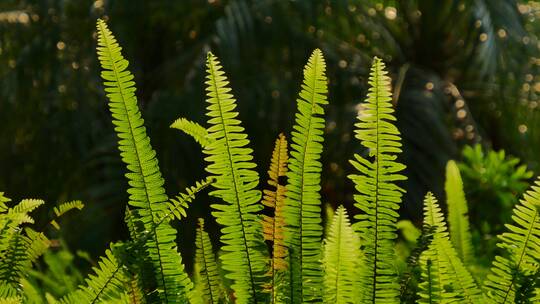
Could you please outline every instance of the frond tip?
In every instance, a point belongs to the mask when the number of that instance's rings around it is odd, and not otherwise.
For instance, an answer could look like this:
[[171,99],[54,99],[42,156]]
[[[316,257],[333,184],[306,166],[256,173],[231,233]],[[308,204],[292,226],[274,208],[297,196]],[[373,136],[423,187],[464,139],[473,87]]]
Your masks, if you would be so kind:
[[173,122],[170,127],[177,129],[192,137],[197,143],[199,143],[202,148],[205,148],[210,142],[208,138],[208,132],[204,127],[197,123],[189,120],[185,118],[179,118]]
[[323,244],[323,266],[325,275],[324,282],[324,303],[356,303],[360,295],[359,290],[358,274],[360,273],[361,262],[360,247],[360,240],[350,224],[348,216],[344,207],[340,205],[334,215],[329,229],[329,233]]

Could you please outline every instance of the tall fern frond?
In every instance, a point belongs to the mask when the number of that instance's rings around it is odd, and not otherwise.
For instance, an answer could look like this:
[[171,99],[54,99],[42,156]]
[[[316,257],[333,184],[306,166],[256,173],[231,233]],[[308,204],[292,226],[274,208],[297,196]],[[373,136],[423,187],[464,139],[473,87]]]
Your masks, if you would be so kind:
[[363,212],[355,217],[358,221],[354,226],[360,232],[366,267],[361,276],[362,289],[365,293],[363,299],[364,303],[397,303],[400,292],[394,262],[396,258],[393,242],[397,236],[396,232],[397,212],[404,190],[396,185],[397,181],[407,179],[399,173],[406,167],[396,161],[397,156],[401,151],[400,133],[393,122],[396,120],[391,102],[390,79],[386,73],[384,63],[376,57],[373,62],[369,79],[370,89],[365,103],[359,114],[356,133],[356,137],[364,147],[368,148],[371,160],[355,154],[355,160],[350,161],[359,173],[348,176],[354,182],[357,193],[354,197],[356,202],[355,206]]
[[483,303],[484,299],[480,289],[476,284],[472,276],[459,258],[458,255],[449,238],[447,229],[444,217],[435,197],[431,193],[427,193],[424,203],[424,225],[434,229],[433,238],[427,250],[423,252],[420,258],[422,270],[422,282],[420,285],[420,303],[468,303],[472,304]]
[[361,267],[360,240],[357,234],[351,226],[348,216],[344,207],[340,205],[336,211],[329,229],[329,233],[324,242],[323,247],[324,293],[324,303],[359,303],[359,296],[360,298],[358,275]]
[[224,287],[222,282],[210,239],[207,233],[204,229],[204,220],[199,218],[199,227],[197,228],[196,239],[195,268],[195,289],[199,292],[199,296],[203,298],[203,303],[209,303],[214,304],[221,303],[220,300],[223,300],[226,296]]
[[260,191],[256,190],[259,180],[252,154],[252,149],[248,147],[249,141],[235,110],[236,102],[228,86],[228,81],[216,56],[209,53],[207,59],[207,96],[208,138],[212,141],[204,150],[208,164],[206,169],[216,180],[213,184],[215,190],[209,193],[213,196],[221,199],[225,202],[212,204],[213,214],[218,224],[223,225],[221,239],[223,253],[220,257],[223,269],[227,272],[226,277],[233,281],[232,286],[238,303],[258,303],[267,302],[267,295],[263,291],[263,286],[266,282],[267,264],[267,254],[262,232],[262,227],[257,213],[262,209],[262,205],[258,203],[261,196]]
[[121,48],[103,20],[97,20],[98,42],[97,53],[102,68],[101,77],[103,78],[115,129],[119,139],[119,148],[123,162],[127,165],[129,173],[125,174],[129,181],[129,205],[138,209],[137,213],[146,230],[153,236],[144,243],[154,267],[156,282],[162,301],[169,303],[179,303],[187,301],[186,295],[192,287],[183,265],[175,244],[176,231],[168,222],[157,226],[155,222],[166,214],[168,207],[168,199],[163,187],[164,181],[160,172],[156,152],[152,149],[136,100],[134,77],[127,69],[128,61],[124,59],[121,53]]
[[498,244],[505,252],[505,256],[496,256],[491,268],[491,274],[487,276],[487,281],[485,285],[489,297],[493,303],[514,303],[516,298],[516,291],[522,287],[518,279],[521,275],[529,275],[539,268],[540,252],[540,177],[535,183],[524,195],[519,204],[514,207],[512,218],[515,223],[505,225],[508,231],[499,236],[500,240]]
[[304,68],[304,77],[297,103],[297,111],[292,133],[292,140],[287,177],[286,198],[284,211],[286,224],[285,238],[289,251],[291,263],[291,287],[293,291],[291,303],[309,302],[320,302],[322,293],[321,249],[320,245],[322,236],[321,215],[320,184],[322,167],[320,159],[323,148],[323,135],[325,122],[323,106],[327,104],[327,79],[325,75],[326,65],[322,52],[317,48],[313,52]]
[[470,229],[467,204],[463,188],[463,184],[458,166],[452,159],[447,163],[446,170],[445,190],[447,199],[449,231],[450,231],[450,238],[454,247],[458,253],[458,255],[465,265],[471,264],[473,257],[473,253],[472,238]]
[[171,127],[179,130],[190,136],[198,143],[199,143],[202,148],[205,148],[210,142],[208,135],[208,131],[204,127],[197,123],[189,120],[185,118],[179,118],[173,122],[170,126]]
[[268,274],[271,278],[271,280],[266,288],[271,294],[271,303],[278,303],[284,300],[278,298],[278,289],[284,276],[284,272],[287,268],[287,263],[286,259],[287,251],[284,240],[284,228],[285,224],[284,213],[285,193],[286,191],[285,184],[279,180],[286,176],[287,172],[288,153],[287,146],[288,144],[286,138],[283,134],[279,134],[275,142],[275,146],[272,155],[270,165],[268,172],[269,178],[268,183],[269,189],[263,190],[263,197],[262,204],[272,210],[273,216],[269,216],[263,215],[262,223],[263,225],[264,238],[272,244],[272,253],[270,269]]

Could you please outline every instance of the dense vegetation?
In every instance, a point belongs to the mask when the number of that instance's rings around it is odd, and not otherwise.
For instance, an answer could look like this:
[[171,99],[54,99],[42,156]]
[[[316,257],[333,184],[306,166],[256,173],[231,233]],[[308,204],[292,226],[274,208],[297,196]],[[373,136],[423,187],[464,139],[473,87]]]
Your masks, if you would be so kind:
[[[134,79],[122,54],[122,49],[103,20],[97,22],[98,42],[97,52],[102,70],[101,74],[122,160],[127,171],[129,201],[126,206],[124,219],[129,231],[130,239],[113,243],[81,287],[56,296],[48,292],[47,277],[38,275],[36,260],[54,243],[43,233],[30,228],[33,220],[29,214],[44,203],[39,200],[25,200],[13,205],[2,193],[0,200],[0,294],[4,303],[147,303],[268,303],[302,303],[306,302],[343,303],[533,303],[540,300],[539,276],[540,208],[540,180],[532,185],[519,203],[514,205],[510,221],[497,241],[498,251],[489,268],[475,255],[468,208],[459,167],[453,160],[446,164],[445,191],[447,217],[432,192],[427,192],[423,201],[423,226],[420,231],[409,222],[397,220],[405,191],[400,184],[407,179],[403,173],[406,168],[397,158],[402,152],[402,137],[397,127],[390,78],[381,59],[374,57],[369,78],[369,93],[359,108],[354,138],[366,149],[349,157],[352,168],[348,177],[355,187],[354,197],[357,213],[351,223],[346,207],[340,206],[323,220],[321,194],[322,154],[324,147],[325,108],[333,101],[328,98],[327,66],[322,51],[316,49],[309,58],[303,72],[293,129],[289,136],[280,134],[276,140],[270,163],[268,186],[261,190],[250,141],[241,122],[230,84],[218,58],[209,52],[206,59],[206,127],[182,117],[170,125],[193,137],[201,147],[206,163],[207,177],[173,198],[167,196],[156,154],[151,145],[138,104]],[[184,241],[172,222],[185,219],[193,200],[209,186],[211,215],[220,227],[220,246],[213,246],[201,218],[197,229],[194,271],[186,271],[177,243],[182,247],[194,246]],[[62,263],[46,262],[47,267],[41,273],[55,273],[50,277],[68,281],[77,273],[56,269]],[[483,150],[471,148],[462,169],[467,179],[476,178],[468,169],[483,163],[473,158]],[[50,226],[60,229],[57,218],[72,209],[83,209],[82,203],[76,201],[59,205]],[[513,190],[522,185],[522,180],[530,175],[523,166],[515,171]],[[516,168],[517,163],[502,156],[491,161],[506,169]],[[405,241],[396,242],[400,230]],[[406,260],[399,257],[409,249]],[[417,242],[408,249],[407,241]]]

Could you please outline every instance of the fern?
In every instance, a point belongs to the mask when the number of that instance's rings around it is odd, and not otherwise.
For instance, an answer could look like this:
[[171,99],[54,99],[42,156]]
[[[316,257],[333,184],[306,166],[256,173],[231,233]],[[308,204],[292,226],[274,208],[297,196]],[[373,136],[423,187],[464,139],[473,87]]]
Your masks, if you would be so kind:
[[179,118],[172,123],[169,127],[180,130],[186,134],[191,136],[196,142],[200,144],[203,149],[210,143],[210,139],[208,137],[208,131],[203,127],[197,123],[191,121],[184,118]]
[[323,140],[324,120],[323,116],[324,110],[322,106],[328,104],[327,97],[327,80],[325,75],[326,65],[322,52],[316,48],[310,57],[304,69],[304,78],[297,104],[297,112],[292,134],[291,155],[289,162],[287,177],[286,198],[284,211],[286,224],[285,238],[289,251],[291,263],[291,273],[292,303],[309,302],[317,302],[321,300],[322,288],[321,255],[320,243],[322,238],[320,189],[320,176],[322,169],[320,158],[323,148],[322,144]]
[[457,253],[450,240],[442,212],[434,196],[430,193],[427,193],[424,203],[424,225],[434,228],[433,239],[427,250],[421,256],[422,277],[423,281],[420,285],[420,303],[439,303],[437,302],[450,303],[456,302],[474,304],[483,302],[483,296],[473,278],[459,258]]
[[363,109],[359,114],[359,121],[356,125],[356,138],[369,150],[369,154],[373,161],[356,154],[351,163],[360,173],[348,177],[353,181],[358,192],[354,197],[356,202],[355,206],[361,210],[362,214],[355,216],[359,221],[354,225],[360,233],[365,257],[366,270],[362,273],[361,282],[364,294],[363,301],[367,303],[397,303],[400,291],[393,263],[396,258],[393,246],[393,242],[396,237],[396,227],[399,205],[404,190],[396,185],[397,181],[407,179],[398,173],[406,167],[396,161],[397,156],[401,151],[401,146],[399,132],[393,123],[395,119],[391,102],[390,81],[384,68],[384,64],[380,59],[374,58],[369,80],[370,87],[367,99],[363,105]]
[[[60,217],[71,210],[76,209],[81,210],[84,208],[84,204],[80,201],[79,200],[75,200],[75,201],[66,202],[61,204],[53,209],[54,215],[58,218]],[[58,230],[61,228],[55,218],[49,222],[51,225]]]
[[324,303],[357,303],[360,294],[359,289],[358,275],[361,267],[360,240],[350,224],[348,216],[344,207],[340,206],[336,211],[329,229],[329,233],[324,242],[323,261],[324,275]]
[[208,163],[206,169],[217,181],[212,185],[216,188],[210,194],[225,202],[212,204],[213,214],[219,224],[223,225],[221,239],[224,253],[220,256],[223,269],[227,272],[226,277],[234,281],[232,285],[238,303],[255,303],[267,301],[267,296],[263,291],[263,286],[266,282],[267,260],[262,232],[262,228],[257,213],[263,208],[258,202],[262,194],[256,188],[258,184],[258,177],[252,155],[252,149],[247,147],[249,142],[236,112],[236,102],[228,87],[228,82],[219,62],[213,54],[209,53],[207,59],[207,113],[209,126],[207,134],[212,143],[205,147],[204,153],[208,155],[205,159]]
[[473,257],[472,236],[471,236],[468,213],[468,209],[463,188],[463,184],[458,167],[454,161],[450,160],[447,164],[446,169],[446,176],[445,189],[447,198],[448,212],[448,218],[450,234],[450,238],[454,247],[458,253],[459,258],[467,265],[471,264]]
[[[189,203],[195,199],[196,194],[209,186],[213,181],[212,177],[201,181],[196,182],[194,186],[190,187],[185,190],[186,193],[181,193],[176,196],[176,198],[171,198],[168,203],[168,214],[172,220],[175,218],[179,220],[183,217],[186,217],[187,215],[186,211],[189,206]],[[158,225],[162,222],[159,220]]]
[[269,216],[263,215],[262,221],[263,225],[264,238],[272,244],[272,255],[270,269],[268,274],[271,278],[271,280],[266,288],[271,294],[271,303],[276,303],[284,301],[284,299],[279,299],[278,294],[278,289],[283,282],[284,272],[287,268],[287,260],[286,262],[287,249],[284,242],[284,230],[285,222],[283,210],[284,208],[285,194],[286,190],[285,185],[279,180],[287,175],[287,164],[288,158],[286,137],[280,133],[275,142],[275,147],[272,154],[270,166],[268,173],[269,176],[268,185],[271,189],[265,189],[262,202],[263,205],[269,207],[273,212],[273,216]]
[[225,298],[225,290],[221,279],[210,239],[204,228],[204,223],[203,219],[199,219],[199,227],[197,228],[196,243],[195,266],[195,287],[204,303],[209,303],[216,304]]
[[186,295],[191,288],[192,284],[184,271],[184,267],[176,248],[175,240],[176,230],[168,223],[156,226],[156,221],[167,213],[167,198],[163,186],[164,182],[160,172],[156,154],[152,148],[144,126],[142,117],[137,105],[133,76],[127,69],[128,63],[122,56],[120,47],[105,23],[99,19],[97,23],[98,37],[97,53],[103,70],[101,74],[109,100],[109,105],[118,137],[122,160],[127,166],[129,173],[126,174],[130,187],[128,191],[130,195],[129,204],[138,210],[137,215],[147,231],[153,236],[146,241],[145,246],[148,254],[154,266],[156,282],[162,301],[169,303],[178,303],[187,301]]
[[493,303],[514,303],[516,298],[516,291],[522,288],[518,278],[521,276],[528,276],[539,269],[540,254],[540,180],[539,178],[532,187],[525,193],[523,198],[514,208],[512,218],[515,223],[506,225],[508,231],[499,236],[500,240],[498,244],[505,252],[505,256],[496,256],[491,268],[491,273],[487,278],[485,285],[489,297]]

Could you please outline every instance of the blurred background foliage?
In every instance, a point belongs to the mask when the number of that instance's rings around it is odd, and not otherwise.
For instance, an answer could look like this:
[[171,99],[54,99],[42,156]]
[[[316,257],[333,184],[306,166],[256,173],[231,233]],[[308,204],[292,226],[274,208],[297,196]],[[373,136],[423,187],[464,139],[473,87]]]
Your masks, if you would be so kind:
[[[101,85],[95,51],[95,19],[104,17],[120,41],[136,79],[140,105],[171,196],[204,176],[202,156],[196,142],[168,126],[180,116],[204,123],[204,58],[210,49],[221,58],[239,103],[240,117],[250,135],[261,175],[264,180],[274,140],[280,131],[290,132],[304,63],[313,48],[322,48],[327,60],[330,90],[323,164],[323,198],[326,203],[351,205],[353,188],[346,178],[350,168],[347,160],[360,148],[352,133],[355,116],[366,93],[367,73],[373,56],[379,56],[387,62],[394,82],[394,102],[405,146],[403,160],[407,165],[406,195],[402,215],[416,223],[419,219],[422,198],[429,189],[443,200],[444,169],[448,159],[462,159],[461,150],[465,145],[480,144],[465,153],[464,177],[473,220],[481,213],[490,221],[477,223],[478,232],[494,233],[498,228],[481,229],[505,216],[496,210],[508,210],[532,174],[540,171],[540,78],[537,74],[540,66],[540,2],[511,0],[333,0],[294,1],[262,0],[153,0],[1,0],[0,6],[0,189],[15,200],[25,197],[44,198],[49,204],[49,213],[56,203],[72,199],[84,200],[87,208],[65,221],[63,237],[70,247],[88,251],[93,256],[101,254],[107,243],[127,236],[122,217],[127,198],[125,181],[114,134]],[[186,221],[182,225],[182,243],[192,244],[196,217],[208,214],[208,201],[204,197],[195,202]],[[502,150],[517,157],[500,166],[493,163],[507,162],[490,149]],[[71,255],[59,253],[47,258],[52,265],[59,259],[72,259]],[[523,173],[515,179],[515,170],[521,164]],[[193,246],[182,246],[190,256]],[[507,197],[499,196],[499,189],[504,189]]]

